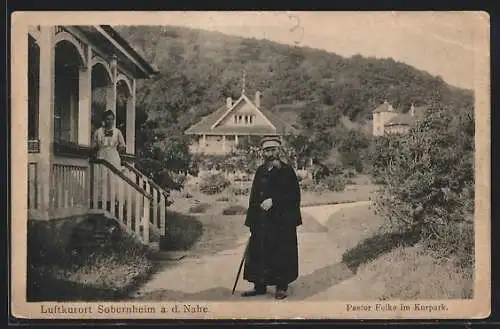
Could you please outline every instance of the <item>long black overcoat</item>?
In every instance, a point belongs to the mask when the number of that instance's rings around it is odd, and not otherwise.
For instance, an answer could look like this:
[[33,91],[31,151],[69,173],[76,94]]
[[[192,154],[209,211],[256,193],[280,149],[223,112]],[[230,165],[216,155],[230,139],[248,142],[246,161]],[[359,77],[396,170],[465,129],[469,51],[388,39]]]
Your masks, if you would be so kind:
[[[297,177],[292,167],[284,162],[280,162],[280,166],[275,166],[272,170],[268,170],[266,166],[262,165],[258,167],[252,185],[249,200],[249,206],[246,217],[245,225],[250,228],[251,234],[244,269],[243,278],[250,282],[268,285],[288,284],[298,278],[298,257],[297,226],[302,224],[300,208],[300,189]],[[260,208],[261,201],[271,197],[273,205],[267,212]]]

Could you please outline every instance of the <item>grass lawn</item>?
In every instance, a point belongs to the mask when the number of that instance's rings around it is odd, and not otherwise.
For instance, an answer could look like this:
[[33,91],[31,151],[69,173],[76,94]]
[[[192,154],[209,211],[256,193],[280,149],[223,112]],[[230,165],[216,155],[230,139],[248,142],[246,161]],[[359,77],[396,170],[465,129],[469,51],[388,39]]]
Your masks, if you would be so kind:
[[359,291],[363,291],[363,300],[419,299],[471,298],[473,290],[472,268],[461,268],[454,259],[439,261],[431,256],[419,245],[415,236],[411,234],[392,233],[385,228],[383,218],[374,215],[369,205],[343,209],[333,215],[325,225],[339,247],[345,250],[342,262],[348,266],[356,274],[350,282]]
[[399,247],[376,259],[360,266],[357,274],[354,278],[353,284],[362,287],[367,299],[389,300],[394,299],[412,300],[423,299],[461,299],[473,297],[473,269],[465,269],[458,267],[452,259],[440,262],[426,253],[419,245],[411,247]]
[[325,224],[332,239],[342,250],[347,250],[353,248],[365,240],[365,239],[373,236],[379,232],[384,223],[384,219],[374,214],[371,205],[362,205],[364,206],[351,207],[340,210],[331,215],[329,219]]
[[244,219],[243,215],[222,215],[222,211],[229,205],[226,204],[218,204],[209,209],[206,213],[191,215],[186,215],[179,212],[169,212],[168,217],[168,232],[165,244],[161,249],[168,250],[189,250],[190,255],[203,255],[216,253],[220,251],[236,247],[236,243],[238,239],[248,233],[248,229],[243,224]]
[[[174,198],[175,202],[171,207],[171,211],[167,216],[168,230],[172,235],[172,231],[177,236],[177,240],[187,240],[189,243],[177,243],[184,246],[180,248],[173,248],[173,250],[185,250],[189,249],[190,254],[195,255],[212,254],[217,252],[235,247],[238,239],[248,233],[248,229],[244,225],[244,214],[230,215],[223,215],[224,210],[236,205],[242,206],[246,208],[246,197],[230,195],[227,191],[213,195],[208,195],[192,190],[189,192],[192,197],[186,198],[181,196],[184,193],[178,193]],[[200,224],[195,226],[191,223],[194,220]],[[193,242],[193,235],[197,238]],[[197,233],[192,233],[194,229]]]

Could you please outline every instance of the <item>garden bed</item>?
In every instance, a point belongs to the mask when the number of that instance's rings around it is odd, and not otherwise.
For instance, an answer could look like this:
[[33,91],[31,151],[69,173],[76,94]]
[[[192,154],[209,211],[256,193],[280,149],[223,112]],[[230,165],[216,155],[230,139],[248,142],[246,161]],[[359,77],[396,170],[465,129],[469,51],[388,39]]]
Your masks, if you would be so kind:
[[336,192],[338,191],[326,191],[322,192],[308,191],[301,190],[301,206],[310,206],[332,204],[345,203],[361,201],[370,201],[376,191],[376,186],[366,184],[368,185],[347,185],[344,191]]
[[149,253],[146,247],[139,244],[131,239],[125,238],[121,241],[102,247],[88,248],[77,253],[62,249],[56,250],[49,250],[41,254],[35,244],[28,248],[29,255],[28,272],[28,288],[27,293],[28,301],[79,301],[102,300],[115,300],[123,298],[138,284],[147,278],[156,269],[153,263],[149,258]]

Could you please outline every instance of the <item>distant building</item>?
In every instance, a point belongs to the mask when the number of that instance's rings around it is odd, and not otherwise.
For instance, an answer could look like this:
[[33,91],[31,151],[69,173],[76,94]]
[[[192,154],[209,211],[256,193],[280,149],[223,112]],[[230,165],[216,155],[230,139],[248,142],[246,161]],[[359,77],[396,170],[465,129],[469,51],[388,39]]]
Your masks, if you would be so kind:
[[384,124],[390,120],[398,115],[393,106],[386,101],[385,101],[373,111],[373,136],[380,136],[384,135]]
[[244,94],[244,87],[241,95],[235,102],[230,98],[226,98],[226,104],[222,106],[214,112],[206,116],[185,131],[185,134],[194,136],[194,142],[190,146],[190,152],[195,154],[218,155],[222,155],[230,153],[241,142],[242,138],[249,138],[249,136],[256,136],[260,137],[271,136],[283,136],[296,130],[293,127],[271,112],[261,106],[260,101],[261,96],[259,91],[256,92],[255,97],[253,101]]
[[373,136],[381,136],[385,134],[402,134],[407,133],[411,126],[412,126],[419,120],[423,118],[426,108],[427,107],[416,107],[412,104],[409,111],[405,113],[400,112],[393,108],[391,104],[385,101],[373,111]]

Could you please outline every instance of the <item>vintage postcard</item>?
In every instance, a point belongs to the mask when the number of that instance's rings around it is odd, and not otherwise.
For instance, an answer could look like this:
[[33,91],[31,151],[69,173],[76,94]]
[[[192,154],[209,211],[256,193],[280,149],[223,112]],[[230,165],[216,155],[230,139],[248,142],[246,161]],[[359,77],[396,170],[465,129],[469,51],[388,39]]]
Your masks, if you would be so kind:
[[11,90],[12,199],[10,284],[12,316],[25,319],[478,319],[490,316],[490,58],[489,15],[484,12],[276,12],[17,12],[12,15]]

